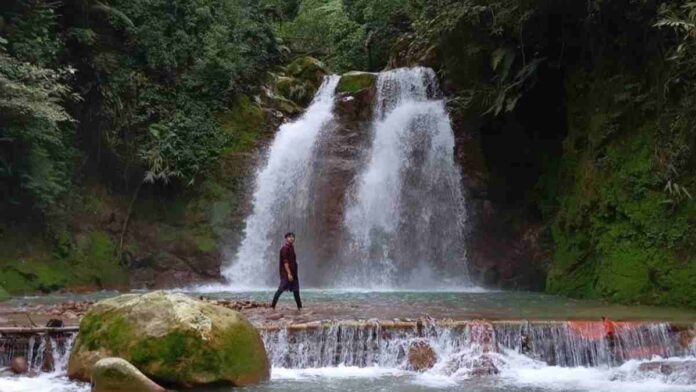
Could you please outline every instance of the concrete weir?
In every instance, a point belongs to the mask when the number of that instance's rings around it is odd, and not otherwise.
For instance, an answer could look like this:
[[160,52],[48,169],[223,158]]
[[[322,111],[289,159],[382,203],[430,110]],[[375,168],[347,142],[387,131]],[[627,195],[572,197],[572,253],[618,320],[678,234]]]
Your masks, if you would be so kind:
[[[657,356],[665,358],[693,356],[696,351],[694,324],[659,322],[570,321],[560,320],[463,320],[423,319],[317,321],[297,323],[269,322],[257,323],[273,366],[288,368],[332,367],[341,365],[363,367],[372,365],[409,368],[409,353],[414,345],[426,346],[435,353],[439,366],[461,366],[462,358],[476,362],[482,357],[520,355],[555,366],[571,367],[580,366],[615,366],[630,360],[646,360]],[[79,327],[72,326],[57,328],[22,328],[12,327],[0,328],[0,367],[8,367],[14,357],[21,356],[28,360],[32,372],[54,371],[54,363],[65,362],[59,358],[68,354]]]

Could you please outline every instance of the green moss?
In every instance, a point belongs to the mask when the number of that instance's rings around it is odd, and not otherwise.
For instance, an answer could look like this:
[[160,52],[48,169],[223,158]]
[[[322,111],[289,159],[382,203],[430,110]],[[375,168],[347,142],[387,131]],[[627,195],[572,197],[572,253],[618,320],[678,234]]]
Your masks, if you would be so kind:
[[246,96],[241,96],[230,110],[223,113],[218,117],[218,121],[221,127],[231,140],[225,150],[226,153],[237,152],[247,152],[254,149],[259,135],[263,129],[265,120],[265,116],[261,108],[255,104]]
[[[256,330],[247,320],[241,320],[247,327],[228,330],[221,340],[222,344],[218,347],[214,347],[214,350],[218,352],[221,368],[236,374],[249,374],[263,368],[262,364],[266,361],[264,347],[259,347],[259,343]],[[236,350],[222,349],[225,347],[236,347]]]
[[337,86],[336,91],[339,93],[355,93],[361,90],[374,87],[376,80],[376,74],[373,73],[353,71],[342,75]]
[[[583,82],[570,89],[569,132],[559,166],[555,189],[547,188],[548,193],[556,192],[558,203],[556,210],[546,207],[545,212],[554,214],[553,236],[556,247],[553,264],[548,276],[547,291],[580,297],[609,298],[615,301],[696,306],[695,269],[692,265],[696,235],[693,222],[693,200],[674,206],[665,202],[669,195],[664,192],[664,180],[658,176],[658,164],[656,160],[657,130],[659,126],[652,116],[643,115],[631,101],[614,99],[629,81],[619,78],[589,80],[583,76]],[[554,183],[548,180],[543,186]],[[688,175],[683,181],[690,182]]]
[[288,74],[296,78],[307,80],[314,80],[320,82],[324,75],[328,73],[326,68],[323,63],[315,58],[308,56],[304,56],[296,59],[287,66],[286,70]]
[[123,287],[127,285],[128,279],[127,272],[120,264],[116,257],[116,248],[108,235],[102,231],[93,231],[81,234],[76,237],[77,247],[70,261],[72,268],[71,275],[72,279],[72,283],[77,284],[95,285],[99,287]]
[[136,333],[129,322],[119,314],[109,313],[101,314],[87,314],[80,323],[80,343],[90,350],[97,350],[100,348],[107,348],[116,355],[122,355],[128,352],[130,347],[136,340]]
[[9,299],[11,296],[8,291],[6,291],[1,285],[0,287],[0,301],[3,301]]
[[217,242],[212,232],[206,232],[200,232],[192,236],[191,239],[197,249],[205,253],[214,252],[217,248]]

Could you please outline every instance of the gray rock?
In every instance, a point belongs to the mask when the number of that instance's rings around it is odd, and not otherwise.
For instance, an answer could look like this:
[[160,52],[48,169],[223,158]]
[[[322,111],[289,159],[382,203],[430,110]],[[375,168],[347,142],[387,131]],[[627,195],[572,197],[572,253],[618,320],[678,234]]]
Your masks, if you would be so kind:
[[92,368],[92,392],[166,392],[166,390],[148,378],[134,366],[124,359],[118,358],[103,358],[96,363]]

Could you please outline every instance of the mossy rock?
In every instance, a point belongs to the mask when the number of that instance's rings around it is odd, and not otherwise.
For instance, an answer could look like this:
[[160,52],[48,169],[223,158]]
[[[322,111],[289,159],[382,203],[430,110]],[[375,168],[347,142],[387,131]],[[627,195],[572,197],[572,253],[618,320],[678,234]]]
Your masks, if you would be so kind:
[[144,294],[129,294],[101,301],[94,305],[81,321],[80,331],[70,356],[68,374],[70,378],[85,381],[89,380],[92,367],[101,358],[113,356],[122,358],[133,364],[148,377],[162,385],[174,387],[191,387],[218,384],[229,384],[235,386],[244,386],[267,380],[270,373],[267,355],[259,333],[243,316],[233,310],[194,299],[182,294],[168,294],[161,291]]
[[373,73],[356,71],[352,71],[342,75],[336,89],[337,93],[347,93],[354,94],[361,90],[371,88],[375,86],[377,75]]
[[304,80],[312,80],[319,83],[328,72],[324,64],[317,59],[309,56],[304,56],[296,59],[287,66],[287,74],[293,77]]
[[121,358],[105,358],[98,361],[94,366],[91,374],[92,392],[166,392],[166,390],[149,379],[134,366],[127,361]]

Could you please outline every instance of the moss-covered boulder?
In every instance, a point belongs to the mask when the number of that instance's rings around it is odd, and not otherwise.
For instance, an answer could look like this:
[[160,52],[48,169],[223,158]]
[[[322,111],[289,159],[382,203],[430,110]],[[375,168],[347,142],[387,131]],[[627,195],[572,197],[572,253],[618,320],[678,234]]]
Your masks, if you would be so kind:
[[69,378],[88,381],[95,362],[105,357],[120,357],[130,362],[151,379],[165,386],[188,387],[226,383],[236,386],[244,386],[268,379],[270,371],[266,352],[259,333],[244,317],[230,309],[193,299],[183,294],[170,294],[159,291],[145,294],[129,294],[101,301],[94,305],[81,321],[79,333],[69,360],[68,371]]
[[353,94],[361,90],[371,88],[376,84],[377,75],[373,73],[356,71],[352,71],[342,75],[336,89],[337,93],[348,93]]
[[[274,89],[278,95],[302,107],[306,107],[311,101],[316,92],[320,86],[324,78],[328,73],[325,67],[319,60],[305,56],[297,59],[287,66],[284,75],[280,75],[275,78]],[[282,108],[278,108],[282,111],[288,112]]]
[[311,80],[317,83],[321,83],[322,79],[328,72],[324,64],[317,59],[309,56],[304,56],[296,59],[287,66],[287,74],[298,79]]
[[92,375],[91,380],[92,384],[92,388],[91,392],[166,392],[166,390],[148,378],[134,366],[127,361],[121,358],[104,358],[95,363],[92,369]]

